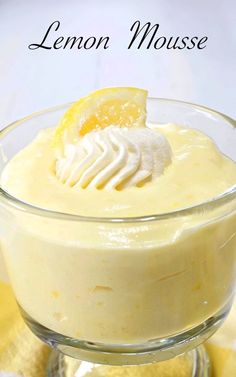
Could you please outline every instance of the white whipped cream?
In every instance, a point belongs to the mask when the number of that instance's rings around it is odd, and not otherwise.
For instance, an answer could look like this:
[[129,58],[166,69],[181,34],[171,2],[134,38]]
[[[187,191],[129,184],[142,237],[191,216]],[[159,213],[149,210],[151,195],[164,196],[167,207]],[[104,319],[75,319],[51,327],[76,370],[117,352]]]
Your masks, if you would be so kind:
[[70,186],[84,188],[90,188],[121,189],[132,186],[140,186],[146,182],[154,179],[163,174],[164,169],[171,161],[171,148],[166,138],[160,133],[146,127],[132,128],[113,126],[91,132],[80,138],[76,144],[69,144],[65,145],[64,156],[58,159],[56,163],[56,174],[60,181]]

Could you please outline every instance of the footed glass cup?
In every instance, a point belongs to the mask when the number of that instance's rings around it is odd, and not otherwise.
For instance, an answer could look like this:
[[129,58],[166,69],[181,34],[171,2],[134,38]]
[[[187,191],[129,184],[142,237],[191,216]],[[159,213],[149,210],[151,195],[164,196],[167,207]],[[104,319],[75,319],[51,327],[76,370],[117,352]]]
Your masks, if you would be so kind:
[[[39,208],[23,202],[0,189],[0,219],[1,243],[13,289],[22,314],[27,324],[36,335],[54,349],[47,371],[48,376],[83,376],[97,372],[100,376],[120,374],[122,369],[133,368],[134,375],[145,364],[154,363],[178,357],[189,371],[189,376],[207,377],[210,372],[209,359],[201,344],[216,331],[228,314],[233,298],[236,273],[236,187],[221,196],[196,206],[169,213],[135,218],[101,218],[77,216]],[[235,122],[227,116],[197,105],[165,99],[148,99],[148,123],[166,123],[171,122],[198,129],[209,135],[226,155],[236,161],[236,139]],[[0,136],[1,150],[0,165],[1,171],[9,159],[28,144],[41,129],[55,126],[71,103],[34,114],[10,125],[2,130]],[[189,184],[191,185],[191,172],[189,172]]]

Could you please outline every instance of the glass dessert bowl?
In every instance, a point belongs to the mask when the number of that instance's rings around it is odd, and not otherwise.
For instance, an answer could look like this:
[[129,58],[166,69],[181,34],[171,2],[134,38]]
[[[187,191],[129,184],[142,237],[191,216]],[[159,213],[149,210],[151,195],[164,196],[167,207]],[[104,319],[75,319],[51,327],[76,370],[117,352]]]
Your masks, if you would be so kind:
[[[109,217],[81,216],[43,208],[16,198],[2,188],[0,194],[0,214],[2,246],[14,292],[26,323],[38,337],[61,353],[52,356],[48,372],[51,376],[57,373],[67,376],[86,374],[86,370],[80,367],[91,363],[111,365],[137,365],[167,360],[186,352],[186,359],[191,365],[193,376],[208,376],[209,365],[205,351],[201,348],[195,349],[216,331],[226,317],[231,307],[234,291],[236,271],[236,186],[216,197],[190,207],[164,213],[133,217]],[[222,152],[236,162],[236,143],[235,122],[226,116],[202,107],[182,102],[162,99],[147,99],[147,123],[164,123],[172,122],[199,130],[210,136]],[[56,124],[69,105],[64,105],[29,116],[5,128],[1,133],[1,171],[5,166],[7,161],[28,145],[41,129],[48,128]],[[71,362],[64,354],[85,362]],[[66,367],[71,363],[76,363],[73,368]],[[45,189],[38,181],[39,190]],[[193,173],[189,172],[189,185]]]

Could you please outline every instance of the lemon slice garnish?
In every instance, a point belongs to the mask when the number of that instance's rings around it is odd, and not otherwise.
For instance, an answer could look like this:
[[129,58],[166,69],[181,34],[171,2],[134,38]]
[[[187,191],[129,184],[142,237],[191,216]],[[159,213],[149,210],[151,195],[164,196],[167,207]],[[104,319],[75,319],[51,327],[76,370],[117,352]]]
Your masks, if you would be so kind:
[[60,122],[56,130],[54,138],[54,146],[61,148],[67,143],[75,143],[78,139],[80,137],[94,130],[112,125],[124,126],[128,127],[133,126],[137,127],[145,125],[146,117],[146,107],[147,91],[142,89],[127,87],[115,87],[113,88],[107,88],[98,90],[81,99],[73,104],[66,112]]

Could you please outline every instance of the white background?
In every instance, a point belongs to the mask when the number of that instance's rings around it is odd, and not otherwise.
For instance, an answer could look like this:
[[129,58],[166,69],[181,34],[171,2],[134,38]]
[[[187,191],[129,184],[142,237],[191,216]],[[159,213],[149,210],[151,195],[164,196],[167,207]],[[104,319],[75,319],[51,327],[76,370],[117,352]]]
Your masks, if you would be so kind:
[[[236,82],[235,66],[236,62],[236,6],[234,0],[181,0],[142,0],[138,1],[118,0],[76,0],[33,1],[0,0],[0,127],[36,110],[74,100],[98,87],[125,85],[142,87],[148,89],[151,96],[175,98],[205,105],[214,108],[236,118],[235,94]],[[127,47],[131,37],[130,26],[138,19],[144,22],[150,21],[161,24],[157,36],[209,36],[207,47],[203,50],[142,50],[128,50]],[[52,42],[60,36],[110,36],[110,48],[106,50],[29,50],[28,45],[32,43],[40,43],[49,25],[57,19],[62,23],[58,32],[53,32],[48,42]]]

